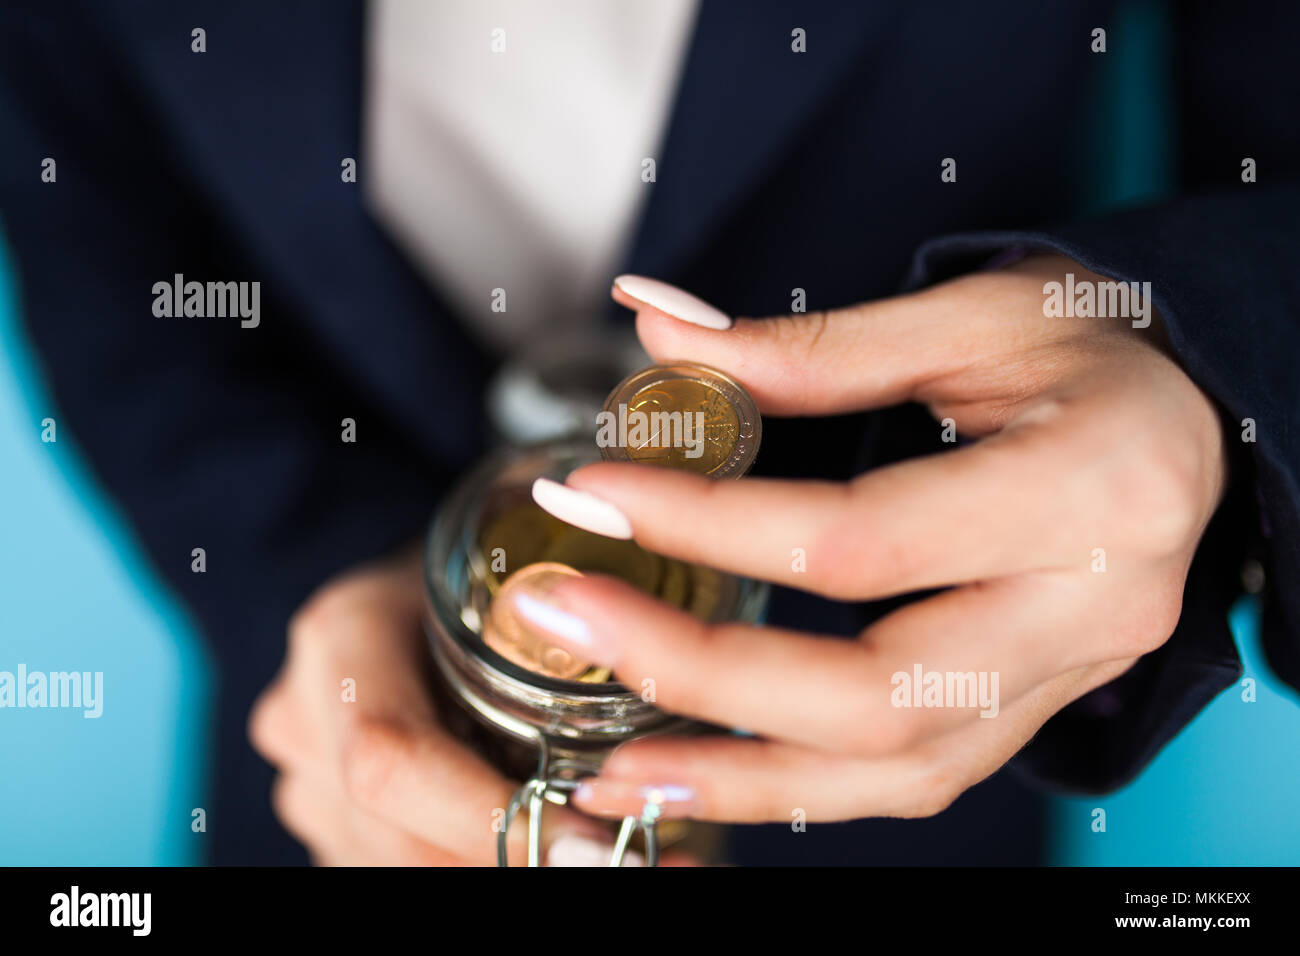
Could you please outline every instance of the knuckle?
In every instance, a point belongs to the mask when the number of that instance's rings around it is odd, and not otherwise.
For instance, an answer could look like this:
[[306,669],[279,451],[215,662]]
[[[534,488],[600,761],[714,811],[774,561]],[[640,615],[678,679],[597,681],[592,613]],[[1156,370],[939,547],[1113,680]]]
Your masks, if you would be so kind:
[[914,745],[919,733],[914,723],[905,716],[906,712],[892,708],[878,708],[872,707],[869,714],[863,713],[851,734],[850,746],[852,753],[859,757],[870,758],[890,757],[905,753]]
[[[683,670],[674,675],[667,675],[662,680],[647,672],[633,686],[634,691],[653,686],[655,702],[658,706],[670,712],[692,716],[698,716],[710,712],[713,695],[696,679],[694,674]],[[644,681],[654,681],[650,686]]]
[[399,857],[396,865],[418,867],[440,867],[448,864],[447,856],[437,848],[414,837],[405,837],[398,853]]
[[789,822],[794,808],[788,790],[773,780],[756,788],[752,794],[748,822],[757,823]]
[[918,794],[916,798],[906,813],[906,817],[915,819],[935,817],[949,809],[956,800],[957,795],[949,789],[934,788]]
[[827,324],[828,314],[824,311],[810,311],[812,312],[778,315],[764,320],[764,327],[769,336],[777,343],[789,346],[794,345],[801,345],[806,348],[813,347]]
[[288,642],[292,651],[317,643],[321,637],[329,632],[339,612],[337,599],[329,592],[318,592],[293,614],[288,624]]
[[657,705],[672,712],[698,716],[711,713],[717,709],[717,687],[708,677],[725,669],[725,659],[719,660],[718,647],[734,642],[729,639],[736,635],[747,636],[749,626],[725,624],[688,624],[689,631],[682,635],[678,651],[660,648],[654,655],[648,655],[633,664],[632,671],[636,674],[630,689],[643,693],[651,688]]
[[405,734],[396,726],[386,721],[373,719],[362,719],[355,723],[345,738],[341,759],[341,774],[345,791],[352,801],[362,806],[374,806],[381,802],[409,748]]
[[1158,470],[1150,479],[1146,504],[1148,509],[1143,528],[1149,546],[1159,554],[1170,554],[1187,547],[1200,533],[1201,519],[1195,499],[1194,484],[1185,473],[1168,467]]
[[372,574],[355,573],[325,584],[315,591],[290,618],[288,629],[290,648],[312,645],[331,635],[348,630],[364,617],[376,606],[382,606],[384,596],[378,593]]
[[811,558],[816,563],[818,592],[838,600],[859,600],[890,595],[913,589],[930,574],[936,559],[937,543],[923,536],[905,534],[899,522],[883,511],[879,503],[878,487],[863,477],[840,487],[844,498],[831,510],[832,519],[818,532]]
[[761,337],[763,346],[776,354],[784,356],[794,354],[802,357],[804,361],[783,363],[781,391],[792,400],[796,407],[805,404],[823,361],[822,356],[834,337],[825,335],[828,328],[836,319],[836,315],[825,310],[769,317],[760,320],[752,327],[754,336]]
[[280,751],[283,735],[283,726],[281,715],[286,702],[282,687],[275,685],[262,693],[250,712],[247,724],[247,736],[255,751],[268,760]]
[[811,359],[817,354],[818,347],[821,342],[830,320],[830,314],[821,310],[807,313],[797,318],[792,318],[791,323],[793,327],[792,335],[796,335],[804,343],[805,357]]
[[1172,636],[1181,618],[1183,606],[1182,585],[1166,594],[1157,602],[1153,612],[1155,618],[1152,623],[1152,639],[1157,648]]
[[842,527],[824,532],[814,549],[817,590],[826,596],[841,600],[850,600],[861,597],[868,593],[876,582],[865,568],[865,563],[861,554],[857,535]]
[[840,600],[859,600],[887,592],[893,583],[912,572],[916,559],[915,548],[911,543],[895,539],[891,540],[888,535],[872,533],[871,521],[861,508],[849,507],[837,511],[836,520],[819,533],[813,545],[810,563],[815,569],[816,590],[825,596]]
[[1167,586],[1153,593],[1143,591],[1139,599],[1141,603],[1138,611],[1133,615],[1120,644],[1121,656],[1140,656],[1157,650],[1172,636],[1180,620],[1182,611],[1182,583],[1178,582],[1172,586]]
[[949,809],[961,794],[962,789],[947,771],[941,766],[930,766],[922,772],[900,815],[913,819],[934,817]]
[[863,758],[879,758],[900,755],[910,750],[921,736],[921,728],[912,711],[899,708],[889,703],[893,688],[887,675],[875,668],[870,668],[867,685],[878,689],[872,693],[862,694],[854,704],[849,718],[846,745],[850,753]]
[[895,539],[882,542],[881,553],[872,564],[862,563],[871,570],[859,570],[859,591],[865,590],[864,596],[878,595],[882,596],[914,589],[915,582],[922,579],[929,568],[932,574],[933,565],[926,555],[924,542],[918,539]]
[[1120,511],[1137,531],[1144,550],[1160,555],[1168,555],[1187,548],[1200,533],[1204,520],[1196,475],[1169,451],[1149,451],[1139,454],[1130,454],[1122,465],[1118,466],[1110,477],[1108,496],[1120,505]]

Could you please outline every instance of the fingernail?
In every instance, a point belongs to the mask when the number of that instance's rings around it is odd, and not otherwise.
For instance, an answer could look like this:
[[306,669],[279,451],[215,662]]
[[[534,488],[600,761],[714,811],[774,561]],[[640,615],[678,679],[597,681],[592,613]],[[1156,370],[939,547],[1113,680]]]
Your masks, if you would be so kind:
[[658,280],[632,275],[623,275],[615,278],[614,285],[626,295],[683,321],[713,330],[725,330],[732,327],[732,319],[726,314],[695,296],[676,287]]
[[617,657],[616,648],[589,627],[586,621],[558,605],[549,591],[539,589],[524,580],[509,598],[516,619],[525,629],[544,642],[551,643],[557,640],[588,662],[602,667],[614,667]]
[[633,535],[630,523],[626,516],[615,506],[593,495],[547,478],[537,478],[532,487],[533,500],[542,508],[557,518],[579,528],[598,534],[617,539],[631,539]]
[[[554,867],[610,867],[614,848],[612,843],[602,843],[583,836],[575,835],[565,835],[556,839],[549,849],[547,856],[547,865]],[[644,867],[644,859],[642,855],[629,849],[624,855],[623,866]]]
[[652,816],[667,818],[685,818],[693,815],[698,805],[695,791],[687,786],[679,784],[645,784],[621,781],[605,778],[596,778],[582,781],[574,791],[574,799],[578,804],[594,809],[598,807],[618,807],[618,812],[646,814],[648,808],[656,807],[657,811],[650,811]]

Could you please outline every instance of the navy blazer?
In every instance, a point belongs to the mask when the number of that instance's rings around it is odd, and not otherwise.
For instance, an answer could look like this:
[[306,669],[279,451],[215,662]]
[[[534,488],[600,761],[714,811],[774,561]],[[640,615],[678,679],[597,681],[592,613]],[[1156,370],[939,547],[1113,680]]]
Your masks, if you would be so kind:
[[[218,793],[211,820],[218,862],[296,859],[267,812],[268,771],[243,740],[247,708],[280,663],[289,614],[328,576],[417,536],[447,484],[483,450],[482,389],[491,366],[437,290],[427,285],[363,208],[359,186],[339,180],[344,156],[368,166],[361,148],[364,12],[360,2],[66,3],[18,0],[0,10],[0,217],[16,261],[23,313],[67,425],[170,584],[195,612],[220,662]],[[1271,666],[1300,686],[1300,393],[1294,373],[1300,339],[1300,79],[1290,46],[1300,31],[1300,7],[1286,3],[1170,5],[1161,33],[1108,3],[703,2],[650,195],[622,270],[664,278],[696,292],[730,314],[783,314],[798,287],[815,309],[886,296],[980,267],[1009,247],[1056,249],[1103,275],[1151,283],[1174,350],[1190,376],[1221,406],[1234,455],[1231,489],[1195,560],[1177,633],[1124,677],[1057,714],[1014,763],[1030,780],[1073,790],[1108,790],[1128,780],[1208,701],[1241,673],[1226,619],[1247,556],[1264,562],[1263,634]],[[861,415],[765,424],[764,472],[841,478],[868,466],[937,449],[938,431],[917,407]],[[262,323],[254,330],[229,320],[156,318],[151,288],[172,276],[262,282]],[[962,848],[928,853],[916,838],[899,861],[1026,860],[974,842],[986,830],[1014,843],[1017,821],[998,831],[988,820],[1029,814],[1015,782],[1001,782],[973,825],[896,824]],[[1147,207],[1097,215],[1101,174],[1127,152],[1168,172],[1167,193]],[[778,593],[773,618],[850,634],[883,610]],[[1168,153],[1138,141],[1152,126],[1115,122],[1147,104],[1146,121],[1168,123]],[[1135,62],[1155,78],[1143,101],[1126,85]],[[207,548],[207,574],[189,573],[192,547]],[[339,442],[341,418],[357,419],[359,442]],[[1245,417],[1257,421],[1257,442],[1237,445]],[[206,29],[207,53],[191,52],[190,30]],[[1094,27],[1107,28],[1108,52],[1092,53]],[[57,159],[57,183],[41,182],[43,158]],[[941,181],[941,161],[957,159],[957,182]],[[1258,182],[1242,182],[1243,158],[1257,161]],[[806,30],[807,53],[792,51],[793,29]]]

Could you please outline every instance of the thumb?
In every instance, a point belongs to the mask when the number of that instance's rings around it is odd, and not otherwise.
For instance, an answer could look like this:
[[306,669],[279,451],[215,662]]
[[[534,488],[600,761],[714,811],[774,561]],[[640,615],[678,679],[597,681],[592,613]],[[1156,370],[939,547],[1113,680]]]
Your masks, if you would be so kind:
[[610,293],[617,302],[637,311],[637,331],[644,348],[658,361],[691,361],[713,367],[733,377],[751,393],[763,413],[779,416],[828,415],[896,404],[911,398],[919,385],[960,365],[961,361],[946,311],[922,305],[924,292],[831,310],[768,318],[735,320],[690,293],[659,281],[637,276],[618,276]]

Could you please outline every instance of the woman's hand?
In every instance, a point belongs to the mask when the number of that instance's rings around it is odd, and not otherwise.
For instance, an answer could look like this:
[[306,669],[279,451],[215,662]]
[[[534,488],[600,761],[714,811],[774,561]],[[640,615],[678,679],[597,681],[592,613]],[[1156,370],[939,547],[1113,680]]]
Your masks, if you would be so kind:
[[[249,733],[256,749],[280,771],[271,797],[278,817],[319,863],[354,865],[487,865],[496,863],[497,830],[516,784],[506,779],[451,737],[438,724],[425,681],[429,661],[421,633],[421,564],[414,550],[401,558],[360,568],[322,587],[296,615],[289,628],[288,651],[281,673],[260,697],[250,718]],[[544,832],[550,865],[597,865],[609,859],[612,843],[600,823],[557,807],[547,807]],[[512,864],[525,861],[526,811],[522,811],[510,831]]]
[[[703,624],[610,578],[568,580],[546,594],[523,594],[515,607],[539,634],[615,671],[629,687],[653,686],[660,707],[751,732],[757,738],[648,739],[624,745],[578,793],[578,806],[598,814],[637,813],[649,798],[667,815],[724,821],[787,821],[933,815],[1009,759],[1063,706],[1117,676],[1168,639],[1178,621],[1188,564],[1225,487],[1223,438],[1213,405],[1153,341],[1159,326],[1135,330],[1126,318],[1045,318],[1044,283],[1074,272],[1076,280],[1106,281],[1061,256],[1038,256],[1001,271],[970,275],[918,293],[832,312],[733,323],[698,300],[648,280],[619,280],[614,297],[636,310],[641,341],[656,359],[697,361],[726,371],[748,388],[768,416],[826,415],[916,400],[978,442],[949,452],[874,470],[846,484],[755,479],[719,481],[647,466],[602,463],[578,470],[546,497],[557,516],[608,534],[629,529],[639,543],[660,553],[844,600],[862,600],[934,588],[949,589],[888,614],[851,642],[767,627]],[[975,676],[965,707],[941,690],[932,707],[907,683],[918,671]]]

